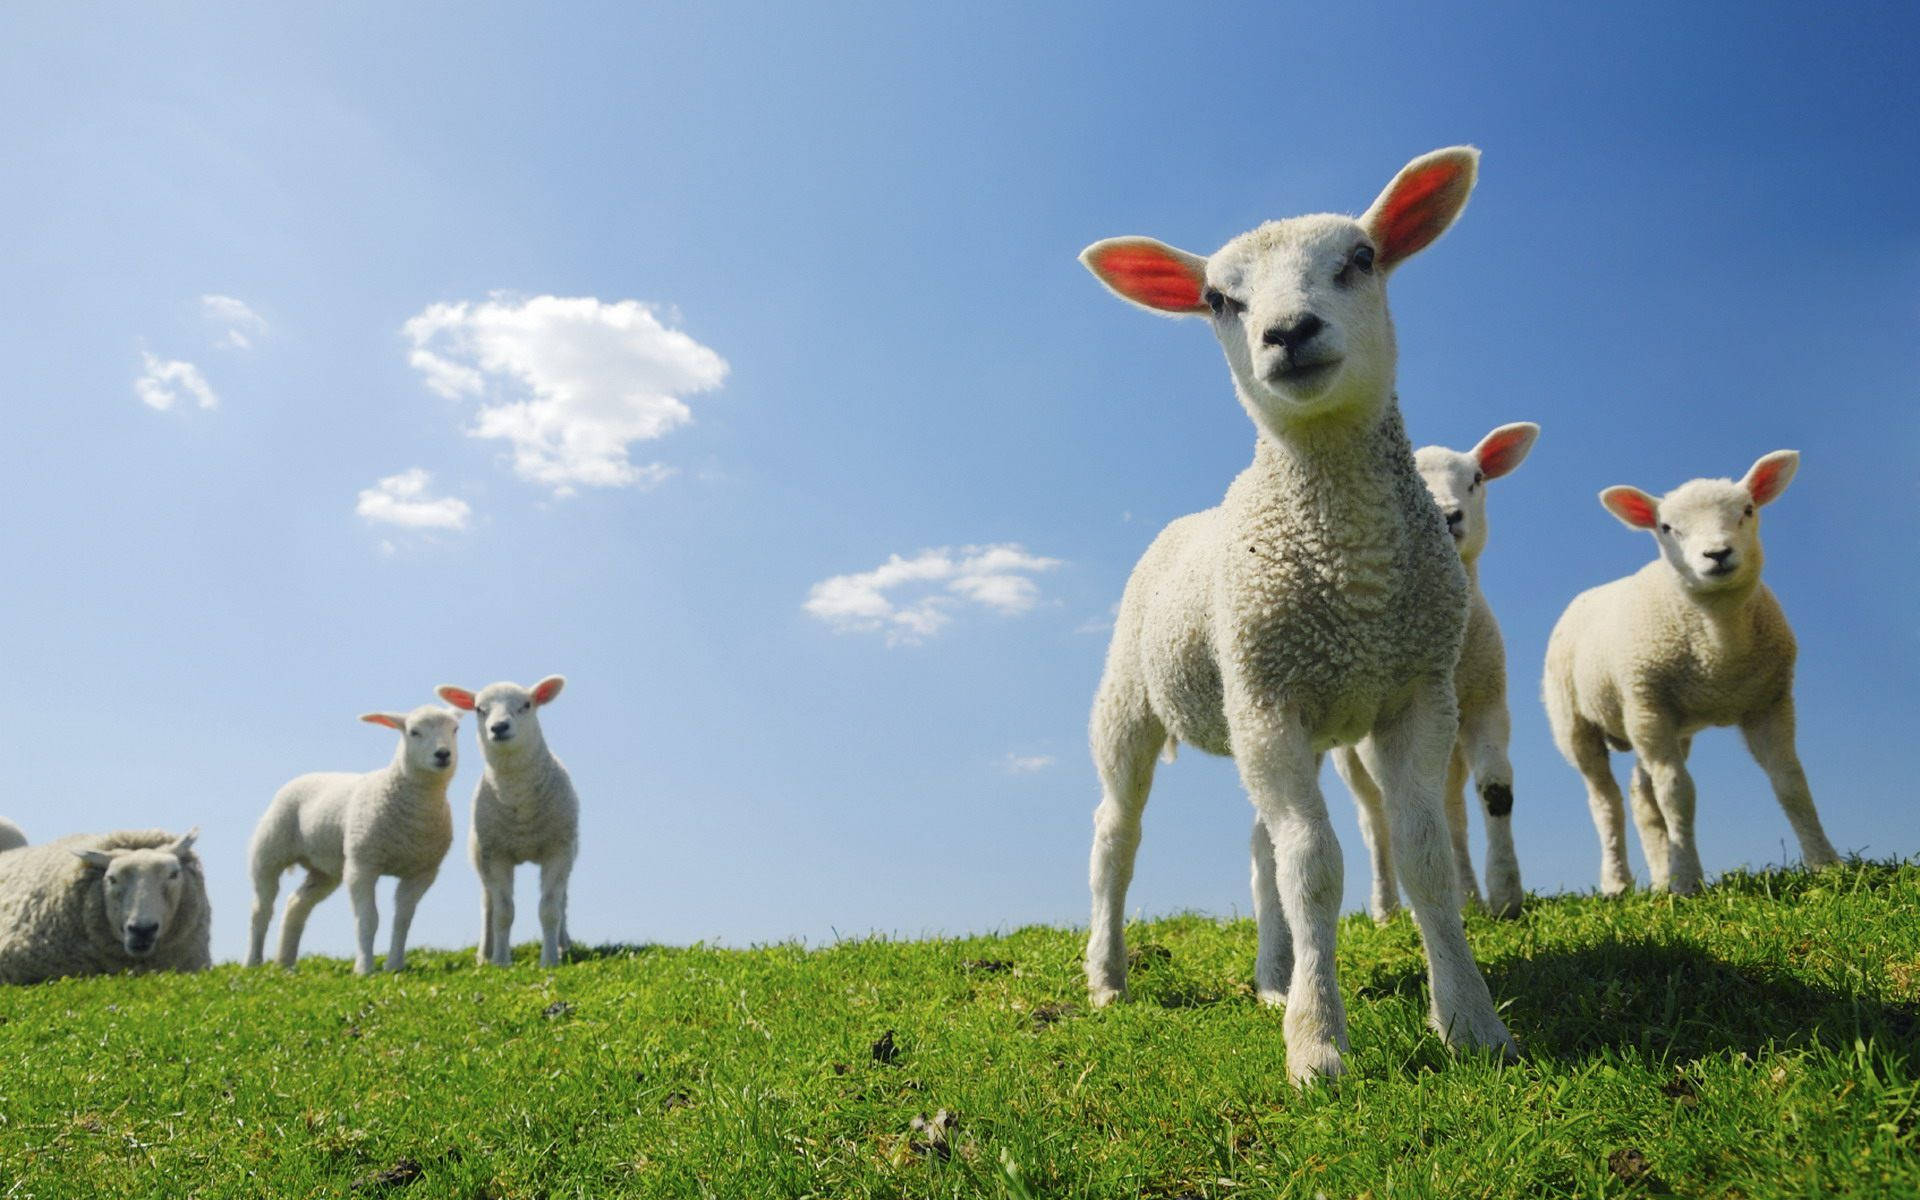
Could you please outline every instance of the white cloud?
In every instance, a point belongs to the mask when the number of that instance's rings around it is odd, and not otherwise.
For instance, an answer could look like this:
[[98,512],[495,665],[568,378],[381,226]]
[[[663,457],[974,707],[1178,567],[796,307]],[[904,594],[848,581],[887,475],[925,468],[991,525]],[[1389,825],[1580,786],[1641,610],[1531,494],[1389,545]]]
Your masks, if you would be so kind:
[[682,396],[719,387],[730,369],[722,357],[683,332],[664,326],[653,308],[631,299],[608,304],[591,297],[539,296],[524,300],[497,294],[486,301],[431,305],[406,322],[402,330],[413,346],[408,359],[430,389],[447,398],[481,401],[471,436],[504,439],[512,446],[515,473],[565,496],[579,487],[652,486],[673,472],[665,464],[635,464],[627,457],[632,443],[655,440],[693,419]]
[[889,645],[916,643],[942,630],[958,606],[970,602],[1008,616],[1028,611],[1038,602],[1038,586],[1030,576],[1059,566],[1060,560],[1030,554],[1017,544],[926,549],[909,559],[896,554],[871,571],[833,577],[813,585],[803,610],[842,632],[884,632]]
[[1055,758],[1050,755],[1029,755],[1025,756],[1009,753],[1003,761],[1004,769],[1010,774],[1030,774],[1044,770],[1055,764]]
[[[366,520],[411,528],[463,530],[467,525],[472,510],[466,502],[456,497],[431,498],[425,493],[431,478],[426,470],[418,467],[381,479],[375,486],[360,491],[355,511]],[[390,543],[382,543],[383,554],[392,552]]]
[[1104,617],[1089,618],[1072,631],[1077,634],[1107,634],[1113,631],[1120,607],[1120,602],[1115,600]]
[[143,350],[144,372],[135,380],[134,389],[139,399],[154,409],[164,411],[173,407],[183,394],[193,397],[204,410],[218,407],[218,398],[199,369],[191,363],[178,360],[163,360]]
[[264,318],[239,299],[225,295],[207,294],[201,297],[202,313],[207,320],[224,331],[224,336],[218,344],[229,348],[246,349],[252,347],[252,338],[264,334],[268,327]]

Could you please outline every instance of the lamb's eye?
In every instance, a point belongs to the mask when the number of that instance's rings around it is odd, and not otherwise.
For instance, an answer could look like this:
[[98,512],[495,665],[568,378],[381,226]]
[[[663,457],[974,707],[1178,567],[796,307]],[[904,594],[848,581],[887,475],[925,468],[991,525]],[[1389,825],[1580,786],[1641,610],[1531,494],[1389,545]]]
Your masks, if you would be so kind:
[[1225,297],[1221,292],[1215,289],[1207,289],[1204,294],[1204,300],[1212,312],[1217,317],[1223,314],[1225,302]]
[[1375,251],[1370,245],[1362,244],[1354,249],[1350,258],[1351,263],[1365,273],[1371,273],[1374,267]]
[[1672,528],[1669,524],[1662,522],[1660,525],[1661,532],[1670,534],[1673,532]]
[[421,738],[421,733],[416,730],[414,731],[410,731],[409,736],[416,739]]
[[1743,517],[1751,517],[1754,513],[1755,509],[1753,504],[1750,503],[1745,506],[1744,510]]

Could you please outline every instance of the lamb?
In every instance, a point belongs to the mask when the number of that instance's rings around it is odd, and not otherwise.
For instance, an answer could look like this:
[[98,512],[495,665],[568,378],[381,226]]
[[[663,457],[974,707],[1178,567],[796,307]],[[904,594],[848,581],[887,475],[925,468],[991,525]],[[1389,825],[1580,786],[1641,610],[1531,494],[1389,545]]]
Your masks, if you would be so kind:
[[18,825],[4,818],[0,818],[0,853],[28,845],[28,839]]
[[1624,484],[1600,492],[1601,504],[1630,528],[1652,531],[1661,555],[1634,574],[1583,592],[1569,604],[1549,638],[1542,692],[1557,747],[1584,777],[1602,850],[1601,891],[1612,896],[1630,889],[1634,880],[1625,859],[1622,802],[1607,750],[1631,750],[1637,759],[1630,784],[1634,815],[1654,889],[1689,895],[1702,887],[1702,870],[1695,838],[1695,787],[1685,766],[1694,734],[1710,726],[1739,725],[1750,752],[1768,776],[1810,867],[1839,861],[1822,828],[1795,747],[1795,715],[1792,684],[1797,645],[1781,607],[1760,578],[1762,563],[1758,509],[1780,496],[1797,471],[1798,452],[1780,449],[1757,460],[1742,480],[1695,479],[1659,498]]
[[247,966],[260,965],[281,875],[295,864],[306,868],[306,878],[289,898],[283,917],[277,962],[291,969],[312,907],[346,882],[357,927],[356,974],[372,973],[378,916],[374,889],[380,875],[397,875],[390,949],[384,965],[389,972],[404,969],[407,936],[418,901],[434,881],[452,840],[452,819],[446,791],[457,766],[457,713],[426,704],[407,713],[376,712],[362,715],[360,720],[397,730],[403,735],[388,766],[366,773],[321,772],[301,775],[280,788],[253,833],[249,853],[255,895]]
[[1432,984],[1431,1021],[1449,1045],[1516,1053],[1466,943],[1444,821],[1441,792],[1458,725],[1452,677],[1467,623],[1468,575],[1417,472],[1394,392],[1396,349],[1384,288],[1386,274],[1444,233],[1464,206],[1476,178],[1478,151],[1454,146],[1409,162],[1361,218],[1319,214],[1266,223],[1204,258],[1140,236],[1103,240],[1084,250],[1080,261],[1121,298],[1163,314],[1206,316],[1225,352],[1237,398],[1257,428],[1253,462],[1228,488],[1223,505],[1171,522],[1141,557],[1126,586],[1090,722],[1092,750],[1102,787],[1090,860],[1092,918],[1085,962],[1091,1003],[1102,1007],[1126,995],[1123,911],[1157,753],[1182,741],[1234,759],[1256,811],[1252,841],[1257,991],[1264,1002],[1284,1005],[1288,1076],[1298,1084],[1341,1074],[1348,1035],[1333,957],[1343,863],[1316,776],[1323,752],[1354,743],[1370,776],[1380,782],[1395,857],[1423,936]]
[[0,983],[24,984],[62,977],[122,972],[199,971],[210,966],[210,911],[201,860],[192,849],[198,829],[179,836],[156,829],[73,836],[9,851],[0,860]]
[[[1481,797],[1487,830],[1487,907],[1495,916],[1517,916],[1524,896],[1511,834],[1512,771],[1507,752],[1510,731],[1504,647],[1497,623],[1478,582],[1477,561],[1487,541],[1485,484],[1512,471],[1525,459],[1538,435],[1538,426],[1526,421],[1500,426],[1466,454],[1437,446],[1422,447],[1414,458],[1426,487],[1441,510],[1468,575],[1470,607],[1462,655],[1453,675],[1461,728],[1449,764],[1446,788],[1446,810],[1461,893],[1468,904],[1483,904],[1470,855],[1464,790],[1470,769]],[[1354,749],[1345,746],[1333,752],[1334,765],[1359,803],[1361,829],[1369,849],[1374,877],[1370,910],[1376,921],[1384,923],[1399,906],[1389,836],[1378,790]]]
[[486,766],[475,794],[469,847],[471,858],[483,886],[483,929],[476,957],[481,964],[510,965],[515,865],[526,861],[540,864],[541,967],[555,967],[571,944],[566,929],[567,884],[578,850],[578,801],[567,770],[545,745],[537,710],[554,701],[566,683],[564,677],[553,674],[528,689],[509,682],[494,683],[476,693],[451,685],[441,685],[436,694],[457,708],[478,713],[478,733]]

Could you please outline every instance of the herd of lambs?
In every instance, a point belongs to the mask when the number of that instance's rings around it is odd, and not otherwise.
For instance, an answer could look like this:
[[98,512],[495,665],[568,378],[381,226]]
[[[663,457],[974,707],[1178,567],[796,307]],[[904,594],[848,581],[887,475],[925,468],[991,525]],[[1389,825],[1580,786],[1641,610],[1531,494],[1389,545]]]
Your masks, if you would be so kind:
[[[1500,426],[1469,451],[1411,447],[1400,416],[1386,277],[1454,223],[1476,182],[1478,151],[1453,146],[1409,162],[1360,218],[1321,214],[1266,223],[1206,257],[1136,236],[1091,245],[1081,260],[1116,295],[1154,312],[1205,318],[1224,349],[1235,394],[1259,431],[1254,458],[1216,507],[1170,523],[1144,553],[1126,585],[1090,724],[1101,792],[1089,869],[1093,903],[1085,968],[1094,1005],[1126,994],[1123,910],[1156,761],[1184,742],[1234,759],[1255,811],[1251,843],[1259,997],[1283,1006],[1289,1076],[1298,1082],[1341,1074],[1348,1037],[1333,955],[1343,864],[1317,778],[1326,753],[1355,796],[1374,874],[1370,911],[1387,920],[1405,889],[1428,956],[1433,1025],[1449,1045],[1515,1052],[1464,937],[1462,902],[1513,916],[1523,897],[1509,821],[1513,803],[1504,645],[1475,568],[1487,538],[1486,485],[1520,466],[1540,431],[1530,422]],[[1625,485],[1603,491],[1600,502],[1627,526],[1653,533],[1660,556],[1636,573],[1576,596],[1550,635],[1542,691],[1557,747],[1584,778],[1602,851],[1601,890],[1627,890],[1622,796],[1607,754],[1632,750],[1631,806],[1655,887],[1686,894],[1702,886],[1687,752],[1701,728],[1737,725],[1774,788],[1811,867],[1838,860],[1822,829],[1794,748],[1793,634],[1761,574],[1758,512],[1791,482],[1798,455],[1777,450],[1739,479],[1696,479],[1659,498]],[[248,964],[260,964],[281,874],[297,864],[307,872],[284,912],[277,962],[292,967],[310,908],[345,882],[358,926],[357,972],[373,971],[376,879],[397,876],[387,970],[402,969],[410,920],[453,840],[448,800],[460,711],[476,712],[486,767],[474,799],[469,853],[485,891],[479,961],[508,964],[514,865],[540,863],[541,965],[556,966],[567,947],[566,888],[577,847],[577,800],[565,769],[545,746],[537,713],[565,684],[553,675],[532,687],[438,688],[449,705],[362,717],[401,734],[392,762],[368,774],[303,774],[274,796],[250,843],[254,899]],[[208,966],[208,905],[192,835],[128,832],[33,845],[0,820],[0,984],[114,970],[193,970]],[[1489,840],[1484,899],[1469,856],[1465,793],[1472,777]]]

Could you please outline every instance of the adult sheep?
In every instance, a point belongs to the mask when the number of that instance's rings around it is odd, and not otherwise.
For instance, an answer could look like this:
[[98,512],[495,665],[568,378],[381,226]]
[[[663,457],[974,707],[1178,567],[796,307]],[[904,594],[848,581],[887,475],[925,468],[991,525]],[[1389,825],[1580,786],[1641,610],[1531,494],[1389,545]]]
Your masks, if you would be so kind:
[[158,830],[77,835],[8,852],[0,858],[0,983],[32,983],[60,977],[121,972],[198,971],[210,966],[210,911],[200,857],[191,849],[199,830],[180,836]]

